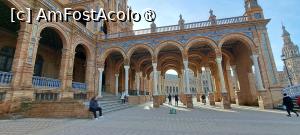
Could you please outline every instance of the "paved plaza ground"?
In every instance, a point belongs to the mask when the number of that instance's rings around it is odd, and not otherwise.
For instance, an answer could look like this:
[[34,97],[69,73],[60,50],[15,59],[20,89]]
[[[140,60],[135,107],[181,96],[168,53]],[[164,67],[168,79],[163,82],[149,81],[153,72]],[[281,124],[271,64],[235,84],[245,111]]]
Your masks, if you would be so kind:
[[217,107],[204,106],[196,103],[195,109],[189,110],[182,107],[177,107],[177,114],[169,114],[169,106],[165,104],[164,106],[158,109],[153,109],[151,103],[142,105],[128,109],[108,114],[99,120],[75,119],[31,119],[9,120],[0,120],[0,135],[22,135],[26,134],[31,135],[274,135],[299,134],[300,121],[300,117],[295,117],[289,118],[285,116],[285,112],[272,110],[260,111],[259,109],[252,107],[240,107],[234,106],[232,110],[223,110]]

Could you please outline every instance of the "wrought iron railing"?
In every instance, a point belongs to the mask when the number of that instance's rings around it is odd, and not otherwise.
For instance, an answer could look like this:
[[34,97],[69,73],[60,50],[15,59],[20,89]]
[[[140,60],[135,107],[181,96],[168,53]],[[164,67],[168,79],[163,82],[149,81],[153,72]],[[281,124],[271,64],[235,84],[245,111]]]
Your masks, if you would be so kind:
[[288,87],[282,90],[282,93],[286,93],[288,95],[293,98],[295,98],[299,96],[300,96],[300,85],[298,85],[296,86]]
[[45,77],[33,76],[32,81],[33,86],[37,88],[60,88],[61,86],[61,81],[57,79],[47,78]]
[[[222,25],[240,23],[246,22],[248,21],[248,17],[246,16],[241,16],[237,17],[227,18],[221,19],[217,19],[214,24],[211,20],[206,21],[196,22],[184,24],[184,29],[191,29],[198,28],[207,27],[215,25]],[[114,33],[105,35],[103,35],[99,38],[105,39],[108,39],[115,38],[131,36],[138,35],[143,35],[152,33],[151,28],[147,28],[149,29],[144,29],[131,31],[127,32]],[[153,32],[158,33],[165,32],[176,31],[180,30],[180,26],[178,25],[169,25],[171,26],[166,26],[158,27],[153,30]]]
[[72,88],[75,90],[86,91],[87,90],[87,86],[86,83],[72,82]]
[[12,80],[13,74],[10,72],[1,72],[0,70],[0,86],[6,86],[10,85],[10,84]]

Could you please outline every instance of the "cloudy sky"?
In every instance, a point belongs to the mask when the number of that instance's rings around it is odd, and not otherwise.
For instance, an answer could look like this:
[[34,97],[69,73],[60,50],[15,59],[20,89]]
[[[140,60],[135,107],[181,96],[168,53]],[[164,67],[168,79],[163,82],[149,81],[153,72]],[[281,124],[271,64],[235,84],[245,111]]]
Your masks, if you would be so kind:
[[[179,14],[182,14],[186,22],[190,22],[203,21],[208,19],[209,15],[209,9],[213,9],[215,15],[219,18],[223,18],[230,17],[239,16],[243,15],[244,11],[244,0],[129,0],[129,4],[135,12],[141,12],[147,8],[155,9],[157,16],[156,22],[157,26],[173,25],[177,23],[179,18]],[[282,21],[286,25],[287,29],[291,34],[292,39],[296,45],[300,45],[300,10],[299,6],[300,4],[300,0],[258,0],[260,5],[264,10],[265,17],[273,20],[267,25],[272,48],[274,54],[275,60],[278,70],[283,70],[283,64],[280,57],[283,44],[281,36],[282,33],[281,24]],[[140,22],[134,24],[134,29],[138,29],[149,28],[150,24],[146,22]]]

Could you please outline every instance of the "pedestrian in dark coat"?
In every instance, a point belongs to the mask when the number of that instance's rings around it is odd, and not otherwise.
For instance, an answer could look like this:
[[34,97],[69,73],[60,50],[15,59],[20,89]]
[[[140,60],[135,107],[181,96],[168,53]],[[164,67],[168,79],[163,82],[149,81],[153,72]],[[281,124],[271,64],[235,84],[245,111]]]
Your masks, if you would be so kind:
[[201,97],[202,101],[203,104],[206,105],[206,97],[204,93]]
[[99,117],[102,117],[102,109],[99,105],[98,102],[94,96],[90,101],[89,106],[89,111],[93,112],[94,118],[97,119],[98,119],[96,112],[99,111]]
[[171,104],[172,106],[172,96],[169,94],[168,98],[170,106]]
[[297,116],[298,118],[299,116],[299,115],[294,109],[294,105],[291,97],[289,96],[285,93],[284,94],[283,101],[283,105],[284,105],[288,114],[287,116],[290,117],[291,117],[291,116],[290,112],[294,112]]
[[177,94],[175,96],[175,105],[178,106],[178,104],[179,98]]

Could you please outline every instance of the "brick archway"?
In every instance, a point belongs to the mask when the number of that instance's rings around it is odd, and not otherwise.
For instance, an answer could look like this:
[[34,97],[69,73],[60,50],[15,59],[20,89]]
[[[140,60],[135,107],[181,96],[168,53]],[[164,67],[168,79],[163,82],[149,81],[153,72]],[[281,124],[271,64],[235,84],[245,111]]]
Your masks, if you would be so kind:
[[145,49],[150,53],[153,58],[154,54],[154,51],[153,50],[149,45],[145,44],[139,44],[135,45],[132,45],[134,46],[130,48],[127,54],[128,58],[131,58],[132,55],[136,50],[141,49]]
[[253,55],[256,51],[256,46],[252,39],[245,35],[240,33],[232,33],[234,34],[229,34],[222,37],[221,39],[218,43],[218,48],[222,49],[222,45],[223,46],[225,42],[232,40],[236,40],[240,41],[245,45],[246,45]]
[[128,58],[125,52],[122,48],[118,47],[113,47],[106,49],[102,55],[100,57],[100,64],[103,64],[103,66],[106,59],[110,54],[114,52],[118,52],[122,55],[124,60],[125,60],[125,63],[128,63]]

